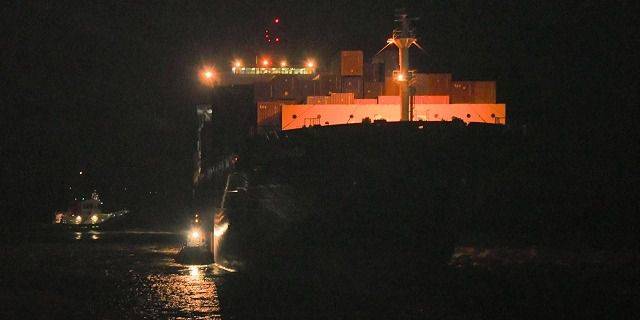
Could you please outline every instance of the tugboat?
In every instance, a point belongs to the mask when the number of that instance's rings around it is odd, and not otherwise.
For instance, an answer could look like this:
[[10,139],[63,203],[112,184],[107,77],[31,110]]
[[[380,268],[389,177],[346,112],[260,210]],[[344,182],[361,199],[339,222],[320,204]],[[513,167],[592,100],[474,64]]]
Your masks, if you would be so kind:
[[69,228],[78,228],[82,229],[87,228],[98,228],[107,221],[113,221],[114,219],[118,219],[128,214],[130,210],[124,209],[112,212],[103,212],[102,207],[103,203],[100,199],[99,194],[94,190],[90,198],[82,201],[76,202],[66,211],[57,211],[54,215],[54,225],[65,226]]
[[209,264],[213,262],[213,256],[209,249],[209,242],[206,236],[208,233],[202,225],[201,222],[201,218],[198,212],[196,212],[190,224],[186,239],[180,251],[176,257],[177,262],[185,264]]

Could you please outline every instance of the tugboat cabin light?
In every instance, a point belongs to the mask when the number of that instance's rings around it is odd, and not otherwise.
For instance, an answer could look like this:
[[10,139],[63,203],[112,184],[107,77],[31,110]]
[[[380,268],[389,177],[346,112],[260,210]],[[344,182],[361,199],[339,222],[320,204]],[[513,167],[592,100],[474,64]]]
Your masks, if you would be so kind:
[[200,81],[205,85],[209,86],[213,86],[216,75],[214,68],[207,66],[202,69],[199,74],[200,78]]

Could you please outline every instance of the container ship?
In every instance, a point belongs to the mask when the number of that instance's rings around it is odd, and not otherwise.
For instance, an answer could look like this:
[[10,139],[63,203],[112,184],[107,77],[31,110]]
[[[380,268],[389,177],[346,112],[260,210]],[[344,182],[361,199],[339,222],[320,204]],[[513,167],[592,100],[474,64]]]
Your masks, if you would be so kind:
[[356,288],[394,279],[408,281],[447,261],[461,233],[472,217],[492,210],[491,195],[497,192],[494,177],[506,152],[506,145],[514,145],[514,136],[506,134],[506,104],[496,102],[496,81],[457,81],[448,73],[420,73],[410,68],[408,49],[418,43],[406,15],[399,15],[399,25],[387,42],[390,47],[365,63],[363,51],[341,51],[330,67],[320,69],[312,59],[299,66],[288,66],[285,61],[256,57],[256,65],[248,66],[236,60],[227,72],[202,71],[202,79],[213,86],[212,103],[196,106],[200,121],[193,179],[195,200],[204,221],[211,221],[210,241],[206,243],[217,264],[231,270],[266,272],[325,283],[331,281]]

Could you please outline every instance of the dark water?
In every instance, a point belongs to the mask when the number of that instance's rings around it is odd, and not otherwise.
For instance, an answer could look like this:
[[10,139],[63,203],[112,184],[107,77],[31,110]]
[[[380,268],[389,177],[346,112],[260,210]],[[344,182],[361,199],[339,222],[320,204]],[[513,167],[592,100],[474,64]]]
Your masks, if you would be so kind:
[[[628,253],[596,252],[571,253],[535,248],[523,249],[458,247],[452,256],[450,265],[437,270],[425,270],[422,276],[406,279],[390,270],[388,274],[380,274],[381,284],[350,291],[338,282],[328,282],[323,286],[305,286],[303,281],[291,281],[284,275],[271,274],[268,270],[251,274],[231,273],[212,265],[186,266],[175,263],[173,259],[180,247],[181,235],[161,232],[72,232],[68,231],[22,242],[14,239],[2,245],[2,262],[0,266],[0,319],[180,319],[329,318],[494,319],[567,319],[572,318],[639,319],[640,296],[637,255]],[[403,279],[396,286],[388,279]],[[304,276],[313,279],[314,274]]]
[[175,263],[173,257],[180,249],[180,234],[145,232],[100,232],[86,231],[50,234],[47,238],[3,247],[2,278],[0,299],[3,319],[34,318],[46,319],[55,318],[97,319],[136,318],[156,319],[161,318],[219,319],[221,312],[217,286],[225,278],[224,271],[212,266],[186,266]]

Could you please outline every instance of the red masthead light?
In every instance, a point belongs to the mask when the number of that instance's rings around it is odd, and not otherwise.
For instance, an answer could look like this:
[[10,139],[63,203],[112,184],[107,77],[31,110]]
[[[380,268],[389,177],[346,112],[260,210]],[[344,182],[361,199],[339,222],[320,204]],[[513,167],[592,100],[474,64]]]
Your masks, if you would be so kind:
[[278,24],[280,21],[280,20],[277,16],[274,20],[274,23]]

